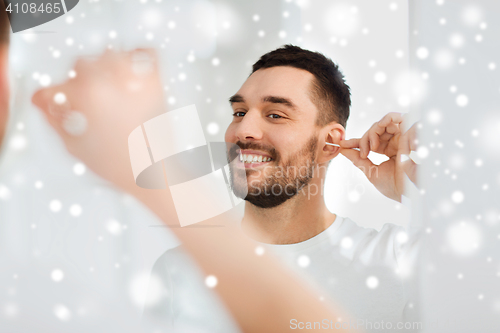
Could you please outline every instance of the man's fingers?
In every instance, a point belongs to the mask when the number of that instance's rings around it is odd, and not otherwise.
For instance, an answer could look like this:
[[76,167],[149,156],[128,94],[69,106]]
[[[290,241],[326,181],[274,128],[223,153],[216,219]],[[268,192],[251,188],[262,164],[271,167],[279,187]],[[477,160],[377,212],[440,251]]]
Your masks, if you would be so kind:
[[400,126],[400,124],[394,123],[389,123],[385,128],[385,132],[393,135],[401,131]]
[[409,159],[401,163],[401,167],[408,177],[414,184],[418,186],[417,180],[417,176],[418,164],[417,164],[411,159]]
[[402,114],[396,113],[390,113],[385,116],[378,122],[374,123],[371,127],[363,136],[360,140],[359,145],[360,150],[361,154],[360,157],[366,159],[370,151],[380,152],[381,142],[390,141],[394,136],[400,132],[400,125],[403,120]]
[[84,74],[89,75],[89,73],[93,73],[93,69],[98,58],[95,56],[83,56],[79,58],[78,58],[75,63],[73,67],[73,69],[75,72],[77,77],[81,74],[86,73]]
[[54,122],[54,118],[58,118],[59,115],[62,108],[63,100],[66,96],[60,95],[57,97],[61,97],[57,100],[62,102],[58,104],[54,100],[57,93],[57,87],[49,87],[51,88],[46,88],[38,90],[33,96],[32,99],[33,104],[39,108],[45,115],[51,124]]
[[359,148],[359,143],[360,139],[356,138],[355,139],[343,140],[341,140],[339,146],[340,144],[341,148]]
[[32,97],[33,104],[39,108],[45,116],[50,125],[62,136],[66,135],[65,131],[62,128],[62,124],[65,118],[66,113],[72,109],[67,95],[67,90],[64,85],[54,86],[55,87],[44,88],[37,91],[35,93]]
[[[378,141],[388,141],[396,134],[400,132],[400,125],[399,120],[403,117],[398,117],[398,114],[392,115],[388,114],[380,121],[374,124],[368,132],[370,133],[370,137],[373,138],[376,134],[379,138]],[[379,145],[375,145],[375,148],[371,150],[377,150],[378,146]],[[372,142],[376,142],[376,140],[369,140]],[[391,120],[395,119],[395,121]]]
[[418,123],[415,123],[412,127],[403,134],[400,138],[398,150],[403,154],[410,154],[411,151],[416,151],[418,148],[418,144],[417,129]]
[[369,153],[370,149],[369,139],[368,132],[363,135],[363,136],[360,140],[359,144],[360,152],[360,157],[364,159],[366,159]]
[[398,154],[402,154],[410,156],[409,155],[411,151],[408,132],[399,137],[400,138],[398,144]]
[[370,150],[376,152],[379,147],[380,140],[379,139],[379,134],[373,131],[370,131],[368,135],[369,139],[370,146]]
[[351,149],[344,149],[340,151],[340,153],[350,160],[354,165],[364,172],[366,176],[370,179],[373,173],[373,168],[374,168],[378,167],[372,163],[369,159],[361,157],[361,152]]
[[386,127],[391,123],[399,124],[403,121],[403,117],[402,114],[394,112],[391,112],[384,116],[378,123],[378,125],[385,128]]
[[47,97],[49,92],[49,88],[45,88],[37,91],[36,91],[32,97],[32,103],[36,106],[41,110],[45,112],[47,109],[48,111],[48,105],[47,101],[48,101]]
[[156,63],[158,59],[158,55],[155,49],[151,48],[137,48],[127,53],[127,56],[131,58],[132,61],[136,60],[135,57],[139,55],[140,57],[147,56],[148,60],[152,61],[152,62]]
[[153,49],[136,49],[126,54],[126,55],[131,66],[132,73],[136,75],[143,76],[157,73],[158,67],[158,57],[156,51]]
[[415,124],[400,137],[398,149],[398,158],[397,162],[400,167],[412,182],[418,186],[417,181],[417,175],[418,165],[409,157],[411,152],[417,149],[418,147],[416,140],[417,138],[417,131],[416,133],[417,124]]
[[35,92],[32,98],[33,104],[45,112],[49,112],[53,109],[58,107],[67,109],[69,106],[69,102],[67,88],[66,84],[41,89]]
[[380,137],[380,141],[383,142],[387,142],[394,137],[394,134],[388,133],[387,132],[383,134]]

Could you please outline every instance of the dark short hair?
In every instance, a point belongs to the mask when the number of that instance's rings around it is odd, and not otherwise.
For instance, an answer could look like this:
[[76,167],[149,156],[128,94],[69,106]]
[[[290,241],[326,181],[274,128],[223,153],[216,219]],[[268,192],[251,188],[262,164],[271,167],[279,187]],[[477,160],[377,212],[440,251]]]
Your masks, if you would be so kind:
[[322,54],[318,52],[314,52],[289,44],[272,51],[263,55],[253,66],[252,74],[258,70],[268,68],[279,66],[287,66],[305,70],[314,75],[315,79],[312,83],[310,94],[312,102],[315,104],[319,111],[316,123],[319,126],[324,126],[334,121],[345,127],[350,111],[350,88],[345,82],[344,77],[339,68],[333,61]]

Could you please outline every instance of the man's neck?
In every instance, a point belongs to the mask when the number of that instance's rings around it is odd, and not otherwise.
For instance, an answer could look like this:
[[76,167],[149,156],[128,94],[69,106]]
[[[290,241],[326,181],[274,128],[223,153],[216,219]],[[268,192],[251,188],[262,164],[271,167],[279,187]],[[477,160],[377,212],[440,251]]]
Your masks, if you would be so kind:
[[248,202],[245,203],[245,211],[241,226],[244,233],[251,238],[262,243],[277,244],[292,244],[302,242],[315,236],[327,229],[336,220],[336,215],[330,212],[325,205],[322,193],[314,195],[310,193],[314,191],[315,181],[314,180],[307,186],[302,190],[297,195],[278,206],[273,208],[260,208]]

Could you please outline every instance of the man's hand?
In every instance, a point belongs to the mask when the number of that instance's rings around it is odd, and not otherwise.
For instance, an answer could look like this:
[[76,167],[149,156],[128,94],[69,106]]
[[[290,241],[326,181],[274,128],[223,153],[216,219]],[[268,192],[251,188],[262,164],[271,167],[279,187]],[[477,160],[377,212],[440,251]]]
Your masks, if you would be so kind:
[[[365,133],[361,139],[353,139],[340,141],[341,153],[350,160],[365,173],[371,183],[383,194],[389,198],[401,202],[401,197],[404,193],[404,177],[405,172],[411,180],[416,183],[417,166],[409,157],[410,152],[417,149],[416,132],[416,125],[412,126],[408,131],[404,132],[403,116],[398,113],[389,113],[378,122],[374,123],[370,129]],[[367,158],[370,151],[385,155],[390,159],[376,166]],[[350,148],[360,148],[358,151]]]
[[6,127],[9,114],[9,94],[7,62],[8,56],[8,49],[7,44],[4,45],[0,44],[0,152],[1,150],[2,143],[6,131]]
[[75,66],[76,77],[59,85],[39,90],[33,97],[33,103],[42,110],[48,121],[61,137],[70,153],[84,162],[94,172],[125,190],[129,190],[131,186],[135,186],[128,153],[128,137],[132,130],[146,121],[166,111],[163,98],[161,83],[158,72],[156,54],[150,50],[137,50],[130,52],[119,52],[107,51],[95,60],[80,59]]

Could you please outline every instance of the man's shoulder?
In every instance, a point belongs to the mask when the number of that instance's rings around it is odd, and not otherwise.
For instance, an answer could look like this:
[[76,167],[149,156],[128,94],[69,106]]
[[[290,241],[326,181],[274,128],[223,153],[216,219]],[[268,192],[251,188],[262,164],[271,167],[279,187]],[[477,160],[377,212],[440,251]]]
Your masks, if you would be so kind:
[[164,252],[156,261],[153,268],[149,284],[147,300],[156,300],[145,309],[145,315],[162,324],[170,332],[173,328],[167,325],[173,325],[177,332],[240,332],[239,328],[216,293],[205,285],[205,275],[183,245],[179,245]]
[[366,264],[379,262],[382,263],[396,262],[398,248],[407,240],[407,236],[404,227],[398,225],[387,223],[379,230],[372,228],[360,226],[349,218],[344,218],[341,226],[338,231],[341,238],[340,246],[349,248],[352,259],[357,259]]
[[396,238],[404,238],[401,235],[405,234],[405,228],[399,225],[388,223],[384,224],[380,231],[370,227],[365,227],[358,224],[349,218],[345,217],[342,222],[338,229],[338,232],[346,237],[355,237],[356,240],[370,243],[383,243],[392,241]]
[[153,269],[157,271],[161,271],[168,270],[174,267],[183,266],[194,266],[194,262],[190,256],[184,248],[182,244],[175,247],[169,249],[164,252],[156,261]]

